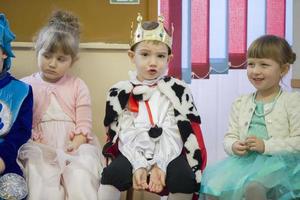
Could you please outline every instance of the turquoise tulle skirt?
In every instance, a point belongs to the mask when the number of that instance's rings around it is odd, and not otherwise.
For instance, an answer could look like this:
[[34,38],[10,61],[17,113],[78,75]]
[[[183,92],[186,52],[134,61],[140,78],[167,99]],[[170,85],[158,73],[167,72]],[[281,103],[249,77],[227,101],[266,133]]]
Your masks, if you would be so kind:
[[234,156],[230,157],[205,169],[201,183],[200,193],[200,199],[204,199],[205,196],[209,195],[218,197],[221,200],[240,200],[244,199],[244,192],[247,185],[254,182],[258,183],[266,188],[268,199],[283,200],[300,199],[300,154],[291,154],[271,156],[258,154],[254,152],[244,157]]

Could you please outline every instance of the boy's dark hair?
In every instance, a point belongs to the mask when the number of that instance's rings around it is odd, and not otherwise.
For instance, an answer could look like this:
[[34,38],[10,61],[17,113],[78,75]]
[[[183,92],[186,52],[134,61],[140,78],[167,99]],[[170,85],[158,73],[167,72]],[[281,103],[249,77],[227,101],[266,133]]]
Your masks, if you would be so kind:
[[165,28],[164,23],[164,17],[159,15],[157,21],[143,21],[143,19],[140,13],[138,13],[137,20],[136,30],[134,32],[133,29],[133,22],[131,28],[131,33],[130,50],[135,51],[138,43],[145,41],[153,42],[154,44],[163,43],[168,47],[168,55],[172,54],[172,43],[173,25],[172,28],[172,34],[170,34],[168,30]]

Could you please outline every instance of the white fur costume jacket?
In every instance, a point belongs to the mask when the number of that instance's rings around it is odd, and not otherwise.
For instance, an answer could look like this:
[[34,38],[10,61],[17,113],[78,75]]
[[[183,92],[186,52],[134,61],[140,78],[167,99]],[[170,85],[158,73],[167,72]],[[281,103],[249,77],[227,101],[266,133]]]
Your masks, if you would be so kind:
[[[174,113],[177,124],[183,143],[183,153],[185,154],[189,164],[196,175],[196,180],[200,185],[201,177],[201,171],[206,167],[206,149],[204,143],[200,126],[200,119],[193,101],[192,95],[187,85],[183,82],[177,79],[170,77],[164,77],[157,82],[157,87],[160,92],[167,96],[173,105],[174,109]],[[104,120],[104,124],[107,128],[108,141],[103,148],[103,154],[106,158],[110,158],[112,159],[119,154],[118,145],[118,135],[120,130],[119,117],[128,105],[131,94],[138,100],[144,100],[148,97],[131,93],[135,85],[129,81],[121,81],[116,84],[109,90],[106,105],[106,111]]]

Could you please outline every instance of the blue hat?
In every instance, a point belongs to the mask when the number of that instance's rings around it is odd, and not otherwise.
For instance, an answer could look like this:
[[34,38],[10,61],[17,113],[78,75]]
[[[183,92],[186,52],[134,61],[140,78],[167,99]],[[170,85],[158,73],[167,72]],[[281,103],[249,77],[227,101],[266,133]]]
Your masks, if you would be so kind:
[[4,61],[3,71],[4,70],[6,71],[10,69],[11,63],[11,57],[15,57],[12,51],[11,44],[10,44],[15,38],[15,37],[14,33],[12,33],[9,27],[8,21],[3,13],[0,13],[0,46],[3,50],[7,56],[7,57]]

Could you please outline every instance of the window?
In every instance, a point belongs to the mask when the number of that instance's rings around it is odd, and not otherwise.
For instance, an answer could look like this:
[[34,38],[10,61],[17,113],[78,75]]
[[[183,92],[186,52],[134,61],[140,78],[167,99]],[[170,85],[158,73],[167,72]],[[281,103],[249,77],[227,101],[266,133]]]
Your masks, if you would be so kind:
[[254,39],[264,34],[274,34],[282,37],[286,37],[291,45],[292,31],[291,27],[292,15],[292,0],[190,0],[160,0],[160,13],[165,16],[168,25],[173,24],[175,28],[173,38],[173,46],[174,60],[170,64],[169,74],[178,78],[182,78],[190,84],[191,78],[209,78],[209,74],[227,74],[229,68],[234,69],[238,69],[245,68],[246,52],[248,46]]

